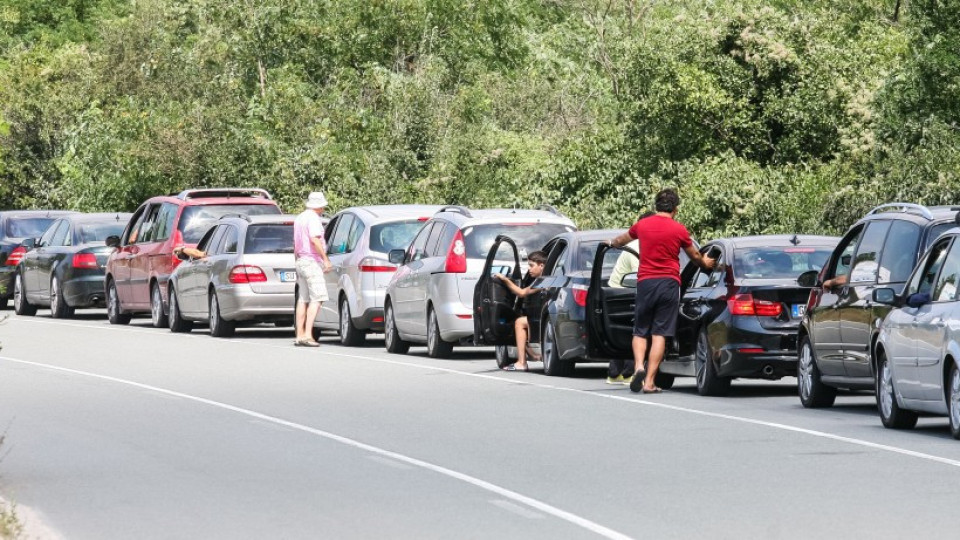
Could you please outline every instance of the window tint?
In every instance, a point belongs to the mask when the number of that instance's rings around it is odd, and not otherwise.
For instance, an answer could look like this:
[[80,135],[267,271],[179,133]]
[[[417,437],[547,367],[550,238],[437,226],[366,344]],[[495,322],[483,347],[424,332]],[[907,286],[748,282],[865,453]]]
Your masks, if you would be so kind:
[[223,241],[225,230],[225,226],[215,226],[212,228],[214,231],[208,245],[209,249],[205,250],[208,256],[216,255],[222,253]]
[[153,225],[151,241],[157,242],[169,239],[173,229],[173,225],[179,206],[172,203],[163,203],[160,209]]
[[958,278],[960,280],[960,244],[954,243],[947,256],[943,264],[943,268],[937,281],[933,298],[936,301],[953,301],[957,299]]
[[879,283],[901,283],[906,281],[915,263],[915,259],[921,231],[919,226],[911,222],[896,220],[891,226],[881,256],[879,276]]
[[856,250],[857,244],[864,229],[860,228],[853,234],[841,243],[838,256],[830,270],[827,277],[829,278],[841,276],[845,276],[849,273],[854,251]]
[[[406,220],[380,224],[372,226],[370,234],[369,247],[371,251],[387,253],[392,250],[399,249],[406,249],[410,244],[413,239],[423,226],[423,222],[416,219]],[[448,246],[450,242],[444,242],[444,247]]]
[[822,247],[767,247],[765,248],[737,248],[734,253],[734,272],[736,276],[751,279],[797,279],[801,273],[812,270],[820,270],[830,255],[830,248]]
[[48,230],[55,220],[54,218],[19,218],[16,217],[7,219],[6,226],[6,236],[12,238],[36,238],[42,235]]
[[[873,282],[878,280],[879,256],[891,225],[891,221],[875,221],[869,224],[857,250],[850,276],[850,283],[856,283]],[[880,276],[880,281],[889,281],[889,275]]]
[[178,229],[182,233],[184,243],[191,244],[196,243],[217,220],[226,215],[244,215],[248,216],[265,215],[275,215],[280,213],[279,208],[274,205],[258,204],[231,204],[227,205],[208,205],[188,206],[184,207],[179,220]]
[[224,239],[222,243],[222,247],[218,253],[233,254],[237,253],[239,235],[235,226],[225,226]]
[[150,206],[146,213],[146,216],[141,226],[140,232],[138,236],[138,243],[146,243],[154,241],[155,228],[158,224],[157,218],[161,208],[160,204],[155,204]]
[[407,254],[407,261],[415,261],[424,258],[426,245],[430,233],[435,223],[429,223],[419,233],[409,247]]
[[197,246],[198,250],[207,252],[211,251],[212,245],[212,240],[214,235],[216,231],[216,227],[213,227],[202,237]]
[[559,276],[566,275],[568,270],[566,261],[569,249],[568,243],[563,242],[552,249],[553,253],[547,261],[547,265],[544,269],[544,275]]
[[347,244],[347,252],[353,252],[356,248],[361,238],[366,227],[364,223],[359,218],[355,218],[348,237]]
[[[559,224],[486,224],[467,227],[463,230],[467,257],[475,259],[486,259],[490,249],[498,235],[503,234],[508,236],[516,242],[521,258],[525,259],[530,252],[541,249],[550,239],[559,234],[574,230],[570,226]],[[510,253],[511,247],[501,244],[501,249],[498,253],[498,258],[505,253]],[[512,254],[510,254],[506,259],[512,259]]]
[[58,246],[72,246],[72,226],[70,222],[66,220],[63,220],[60,228],[55,235],[53,239],[53,245]]
[[54,235],[58,231],[60,223],[56,222],[54,223],[51,219],[51,224],[45,231],[40,238],[39,243],[39,247],[49,246]]
[[440,247],[440,240],[445,228],[445,224],[441,222],[436,222],[433,227],[427,241],[426,248],[426,253],[431,257],[440,256],[441,254],[445,255],[444,251]]
[[945,258],[946,253],[950,243],[949,239],[945,239],[937,243],[932,247],[921,268],[914,276],[908,288],[908,294],[923,293],[932,294],[935,281]]
[[[720,281],[720,277],[723,273],[720,267],[722,259],[722,255],[716,259],[716,269],[710,272],[700,269],[693,281],[693,288],[700,288],[711,287]],[[701,249],[701,254],[705,253],[714,246]],[[719,245],[715,247],[719,249]]]
[[134,215],[131,221],[126,235],[123,239],[123,244],[128,245],[136,243],[138,238],[140,226],[141,226],[146,210],[144,206]]
[[348,244],[349,234],[355,218],[352,214],[346,214],[341,216],[332,234],[332,238],[328,245],[328,250],[329,254],[335,254],[346,253]]
[[925,251],[939,236],[948,230],[957,226],[952,220],[951,222],[942,223],[935,225],[929,228],[924,247]]
[[293,226],[281,224],[255,224],[247,228],[244,250],[245,254],[257,254],[294,253],[293,232]]
[[100,223],[81,223],[77,226],[75,236],[79,244],[96,243],[104,242],[108,236],[119,236],[125,226],[124,222],[113,219],[108,222]]
[[69,226],[67,222],[63,220],[61,220],[56,223],[56,227],[53,235],[50,240],[50,246],[61,246],[64,244],[64,240]]

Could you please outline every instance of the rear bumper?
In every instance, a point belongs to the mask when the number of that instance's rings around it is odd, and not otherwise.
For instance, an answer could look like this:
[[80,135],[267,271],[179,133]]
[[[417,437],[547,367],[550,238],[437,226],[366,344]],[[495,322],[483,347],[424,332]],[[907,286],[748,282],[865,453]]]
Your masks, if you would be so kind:
[[384,331],[384,309],[381,307],[368,308],[359,318],[353,318],[353,322],[356,327],[360,329],[379,333]]
[[441,337],[444,341],[453,342],[458,342],[466,338],[472,338],[474,333],[474,324],[472,311],[469,307],[462,304],[457,295],[456,300],[435,304],[437,314]]
[[780,378],[786,376],[795,376],[797,372],[797,336],[796,329],[773,330],[763,328],[756,319],[743,317],[740,321],[735,321],[728,331],[727,342],[719,349],[719,358],[718,375],[725,377],[764,378]]
[[69,306],[77,308],[94,307],[101,307],[105,306],[105,275],[91,275],[93,276],[76,277],[64,282],[63,289],[64,298]]
[[293,319],[295,312],[294,293],[284,293],[266,294],[253,292],[247,284],[238,286],[222,287],[217,289],[218,300],[220,304],[221,314],[225,319],[234,321],[261,320],[273,321]]

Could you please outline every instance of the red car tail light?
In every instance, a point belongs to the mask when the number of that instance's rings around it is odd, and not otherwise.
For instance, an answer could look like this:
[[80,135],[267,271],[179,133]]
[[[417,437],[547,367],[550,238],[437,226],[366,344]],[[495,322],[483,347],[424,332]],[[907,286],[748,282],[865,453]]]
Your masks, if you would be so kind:
[[17,246],[8,256],[5,262],[6,266],[17,266],[23,257],[26,253],[26,249],[22,246]]
[[445,273],[465,273],[467,270],[466,248],[462,232],[458,230],[454,238],[448,251],[445,266]]
[[229,282],[235,284],[262,282],[267,282],[267,277],[261,268],[255,266],[245,265],[239,265],[233,267],[229,275]]
[[588,287],[583,285],[572,285],[573,293],[573,297],[576,304],[581,307],[585,307],[587,302]]
[[77,253],[72,257],[72,261],[71,263],[73,268],[84,269],[94,269],[98,268],[98,263],[94,254],[90,253]]
[[782,314],[783,308],[782,303],[763,300],[755,300],[750,293],[738,294],[728,300],[728,308],[732,315],[743,316],[753,316],[776,317]]
[[379,259],[373,258],[365,258],[360,263],[359,268],[361,272],[370,272],[374,273],[383,272],[395,272],[396,268],[395,266]]

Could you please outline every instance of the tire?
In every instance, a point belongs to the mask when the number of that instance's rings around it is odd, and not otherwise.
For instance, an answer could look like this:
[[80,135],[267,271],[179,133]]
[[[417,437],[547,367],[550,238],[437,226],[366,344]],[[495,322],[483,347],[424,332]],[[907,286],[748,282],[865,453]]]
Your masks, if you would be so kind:
[[950,432],[954,439],[960,440],[960,370],[955,362],[951,367],[948,381],[947,394]]
[[452,354],[454,344],[443,340],[440,333],[438,318],[434,309],[431,307],[428,312],[427,345],[427,352],[429,357],[433,358],[444,359],[449,358]]
[[342,345],[354,347],[363,345],[366,340],[367,334],[356,327],[353,323],[351,318],[351,314],[347,298],[343,297],[340,302],[339,311],[339,319],[340,341]]
[[544,374],[551,376],[555,376],[568,377],[573,375],[575,368],[575,362],[561,362],[553,322],[548,320],[544,328],[541,340],[541,353],[544,366]]
[[510,358],[509,351],[509,346],[505,345],[497,345],[495,348],[495,357],[498,369],[502,369],[507,366],[515,363],[517,359],[513,358]]
[[219,301],[215,292],[211,291],[209,298],[209,319],[210,335],[214,337],[223,338],[231,337],[234,333],[236,327],[234,322],[226,320],[222,317],[219,306]]
[[912,429],[918,421],[918,414],[913,411],[902,409],[897,402],[896,391],[892,378],[890,363],[882,352],[878,360],[879,369],[877,379],[877,404],[883,426],[892,429]]
[[702,396],[724,396],[729,393],[732,380],[727,377],[721,377],[717,373],[712,350],[709,344],[709,340],[706,332],[701,332],[698,337],[697,346],[695,357],[696,369],[696,380],[698,393]]
[[51,292],[50,299],[50,309],[52,318],[62,319],[71,317],[74,311],[67,303],[64,297],[59,278],[55,277],[51,280],[50,290]]
[[30,303],[23,288],[23,278],[21,272],[16,272],[14,279],[14,309],[16,314],[22,316],[32,316],[36,314],[38,307]]
[[130,324],[131,316],[122,312],[116,286],[114,280],[109,280],[107,288],[107,306],[108,320],[111,324],[122,325]]
[[319,327],[313,326],[311,332],[312,337],[315,341],[319,341],[319,340],[322,336],[322,331]]
[[387,302],[385,310],[385,345],[387,352],[394,354],[405,354],[409,351],[410,343],[401,338],[396,327],[393,309],[391,304]]
[[158,284],[154,283],[151,288],[151,322],[155,328],[163,328],[168,327],[168,323],[167,316],[164,312],[163,308],[161,291]]
[[668,390],[672,388],[675,382],[675,376],[671,374],[664,374],[659,369],[654,378],[654,385],[664,390]]
[[834,404],[837,393],[836,389],[825,385],[821,380],[821,374],[817,365],[814,352],[808,336],[803,336],[798,351],[798,392],[802,405],[806,408],[819,408],[830,407]]
[[170,330],[175,333],[187,333],[191,331],[194,325],[193,321],[185,320],[179,307],[179,301],[175,290],[171,282],[170,286],[168,326]]

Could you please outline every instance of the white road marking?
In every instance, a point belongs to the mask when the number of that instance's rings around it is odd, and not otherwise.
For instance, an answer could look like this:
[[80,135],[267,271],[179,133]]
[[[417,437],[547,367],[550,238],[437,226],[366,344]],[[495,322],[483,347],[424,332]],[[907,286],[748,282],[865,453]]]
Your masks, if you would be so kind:
[[543,519],[544,517],[542,514],[535,512],[506,500],[498,499],[489,501],[491,504],[507,511],[528,519]]
[[[326,346],[316,349],[296,348],[289,346],[260,343],[237,339],[221,339],[217,342],[237,343],[247,346],[253,345],[307,353],[362,360],[483,379],[512,384],[525,385],[542,389],[562,391],[663,409],[792,432],[916,458],[960,468],[960,460],[952,459],[898,447],[806,428],[786,424],[668,404],[630,397],[584,390],[523,380],[512,379],[501,376],[467,372],[455,369],[377,357],[355,355],[333,352]],[[143,333],[175,337],[200,338],[206,336],[189,334],[159,333],[152,329],[134,328],[114,326],[96,326],[84,324],[59,322],[50,320],[19,318],[12,319],[12,322],[26,322],[107,330]]]
[[630,537],[587,519],[555,507],[549,504],[475,477],[441,466],[325,431],[251,410],[204,398],[119,378],[94,373],[8,357],[0,355],[0,360],[25,365],[102,380],[160,393],[248,416],[252,418],[311,434],[380,456],[437,473],[461,481],[557,518],[606,538],[618,540],[630,540]]
[[411,470],[412,467],[400,462],[377,455],[372,455],[367,457],[372,461],[389,466],[390,467],[402,470]]

